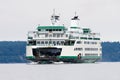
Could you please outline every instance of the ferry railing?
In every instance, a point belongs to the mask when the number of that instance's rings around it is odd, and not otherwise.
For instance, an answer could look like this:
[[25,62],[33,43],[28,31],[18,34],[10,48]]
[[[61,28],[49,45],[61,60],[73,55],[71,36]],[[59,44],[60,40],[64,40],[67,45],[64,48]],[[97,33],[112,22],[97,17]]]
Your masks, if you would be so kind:
[[[37,31],[29,31],[27,37],[28,35],[28,39],[51,39],[49,38],[54,39],[65,39],[69,38],[65,36],[67,35],[62,32],[60,33],[60,30],[59,32],[57,31],[53,33],[49,33],[47,31],[43,32]],[[59,35],[54,36],[52,35],[54,34],[58,34],[58,33],[61,35],[57,36]],[[47,37],[46,35],[47,33]],[[52,36],[50,36],[51,34]],[[43,34],[43,35],[42,36],[42,34]],[[62,34],[63,34],[63,35],[62,36]]]

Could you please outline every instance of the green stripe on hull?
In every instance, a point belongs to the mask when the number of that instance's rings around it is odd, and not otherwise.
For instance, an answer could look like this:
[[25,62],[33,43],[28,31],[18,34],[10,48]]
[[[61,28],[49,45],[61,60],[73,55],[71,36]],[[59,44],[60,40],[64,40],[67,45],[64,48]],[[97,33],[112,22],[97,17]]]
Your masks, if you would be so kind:
[[[75,59],[79,57],[77,56],[59,56],[56,58],[62,58],[71,59]],[[101,58],[101,56],[81,56],[81,58],[86,59],[90,59],[97,58]],[[26,58],[36,58],[33,56],[26,56]]]
[[26,56],[27,59],[34,59],[36,57],[32,56]]
[[59,58],[62,59],[60,58],[71,59],[76,59],[78,57],[76,56],[58,56],[58,58]]
[[73,59],[71,60],[76,60],[78,64],[79,63],[93,63],[101,59],[101,56],[81,56],[81,59],[78,59],[78,56],[59,56],[58,58],[62,60],[64,60],[64,59],[69,61],[69,60]]
[[[86,59],[91,59],[96,58],[100,58],[102,56],[81,56],[81,58]],[[63,58],[72,59],[70,58],[75,59],[79,57],[77,56],[58,56],[58,58]]]

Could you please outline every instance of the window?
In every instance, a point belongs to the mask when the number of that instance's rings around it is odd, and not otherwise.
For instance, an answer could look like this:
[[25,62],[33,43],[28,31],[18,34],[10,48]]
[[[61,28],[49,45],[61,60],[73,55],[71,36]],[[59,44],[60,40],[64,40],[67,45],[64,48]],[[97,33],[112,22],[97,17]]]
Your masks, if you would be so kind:
[[45,34],[45,37],[48,37],[48,34]]
[[58,29],[54,30],[57,31],[58,31]]
[[49,31],[49,29],[46,29],[46,31]]
[[97,44],[97,42],[90,42],[93,44]]
[[68,37],[67,33],[66,36],[67,37]]
[[52,31],[52,29],[49,29],[49,31]]
[[58,31],[61,31],[61,29],[58,29]]
[[90,44],[90,42],[86,41],[85,40],[84,44]]
[[53,43],[51,42],[53,41],[49,41],[49,44]]
[[56,34],[53,34],[53,37],[56,37]]
[[92,38],[87,38],[90,40],[92,40]]
[[37,44],[40,44],[40,41],[37,41]]
[[48,44],[48,41],[45,41],[45,44]]
[[38,31],[41,31],[41,29],[38,29]]
[[60,34],[57,34],[57,37],[60,37]]
[[61,41],[61,44],[64,45],[64,41]]
[[98,56],[98,54],[92,53],[85,53],[85,56]]
[[87,37],[80,37],[80,39],[87,39]]
[[81,41],[77,41],[77,44],[81,44],[82,42]]
[[98,51],[98,48],[85,48],[85,51]]
[[57,42],[53,41],[53,44],[56,45],[56,43]]
[[44,44],[44,41],[41,41],[41,44]]
[[29,41],[29,45],[36,45],[36,41]]
[[52,34],[50,34],[49,37],[52,37]]
[[66,40],[64,43],[64,45],[71,45],[69,46],[74,45],[75,41],[76,40]]
[[82,51],[84,49],[82,48],[74,48],[74,51]]
[[97,44],[97,42],[94,42],[84,41],[84,44]]
[[52,30],[55,31],[55,29]]
[[95,40],[100,40],[100,38],[92,38]]
[[57,45],[59,45],[59,41],[57,41]]

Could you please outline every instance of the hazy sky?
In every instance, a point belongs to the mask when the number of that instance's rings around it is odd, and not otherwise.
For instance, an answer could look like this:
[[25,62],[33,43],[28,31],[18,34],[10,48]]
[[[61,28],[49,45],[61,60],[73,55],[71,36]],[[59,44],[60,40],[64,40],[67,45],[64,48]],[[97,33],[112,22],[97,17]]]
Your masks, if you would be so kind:
[[51,24],[50,19],[51,14],[53,13],[53,9],[56,9],[56,12],[61,15],[61,20],[67,27],[70,23],[70,19],[74,16],[74,12],[76,11],[80,18],[80,22],[84,27],[88,27],[92,29],[95,32],[100,32],[102,37],[102,40],[105,41],[120,41],[120,0],[0,0],[0,38],[1,42],[3,40],[9,41],[8,40],[16,41],[14,40],[26,40],[26,35],[29,30],[35,30],[38,24],[43,25],[47,25]]

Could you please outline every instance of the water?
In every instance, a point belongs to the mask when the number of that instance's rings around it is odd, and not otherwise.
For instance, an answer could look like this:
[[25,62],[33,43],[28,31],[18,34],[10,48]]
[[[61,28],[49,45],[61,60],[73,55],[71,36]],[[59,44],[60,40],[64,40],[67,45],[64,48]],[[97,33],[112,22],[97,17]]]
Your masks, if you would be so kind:
[[120,80],[120,68],[119,70],[120,66],[120,62],[117,62],[113,63],[93,63],[85,64],[87,63],[79,64],[38,64],[40,65],[34,64],[0,64],[0,79],[3,80]]

